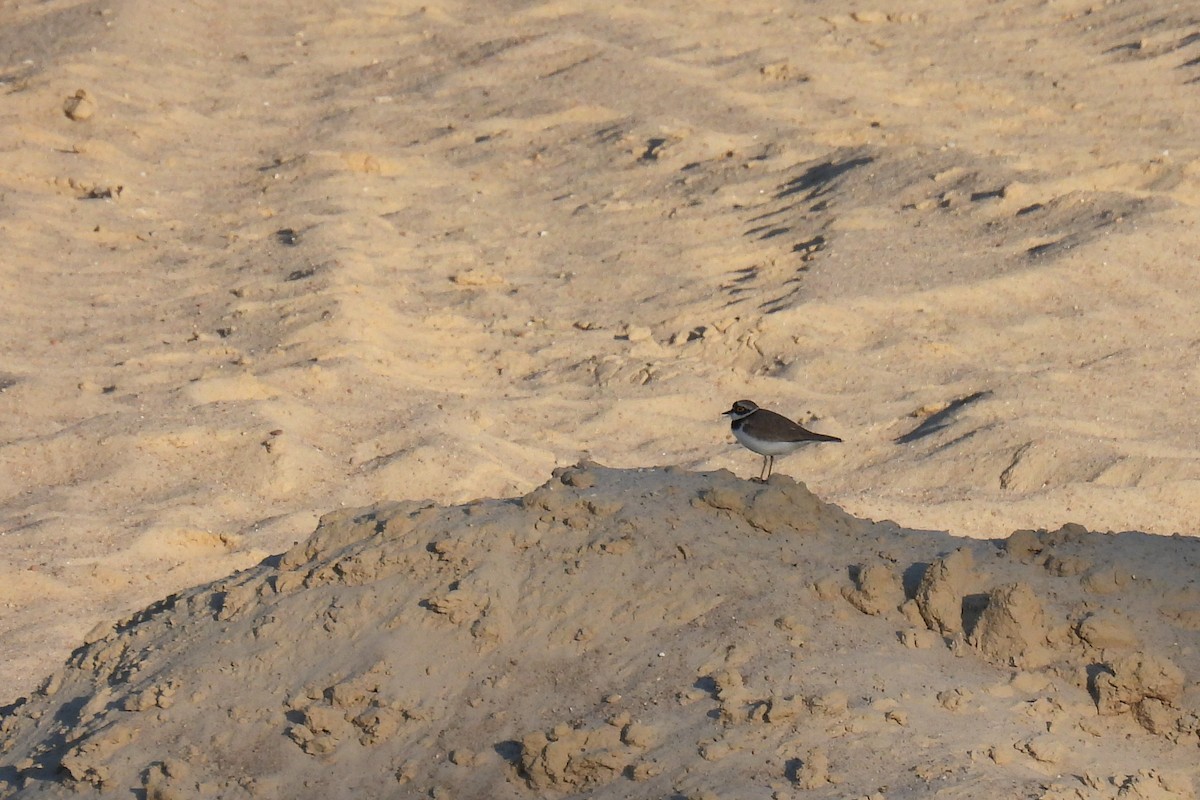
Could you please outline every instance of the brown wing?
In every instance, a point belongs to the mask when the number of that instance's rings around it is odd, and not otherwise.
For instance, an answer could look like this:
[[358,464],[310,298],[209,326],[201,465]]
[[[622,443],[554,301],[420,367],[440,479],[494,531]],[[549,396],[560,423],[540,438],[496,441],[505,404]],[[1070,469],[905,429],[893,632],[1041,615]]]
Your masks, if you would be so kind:
[[842,442],[840,438],[833,436],[810,431],[797,423],[775,412],[760,408],[749,418],[753,431],[777,440],[796,442],[809,441]]

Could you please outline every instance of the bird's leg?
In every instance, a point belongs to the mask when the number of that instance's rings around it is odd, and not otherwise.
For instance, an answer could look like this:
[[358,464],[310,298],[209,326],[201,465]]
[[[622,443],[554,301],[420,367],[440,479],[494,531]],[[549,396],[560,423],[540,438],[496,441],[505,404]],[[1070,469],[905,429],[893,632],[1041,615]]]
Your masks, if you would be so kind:
[[764,467],[763,474],[760,474],[760,482],[766,482],[770,477],[773,467],[774,456],[767,455],[769,456],[764,456]]

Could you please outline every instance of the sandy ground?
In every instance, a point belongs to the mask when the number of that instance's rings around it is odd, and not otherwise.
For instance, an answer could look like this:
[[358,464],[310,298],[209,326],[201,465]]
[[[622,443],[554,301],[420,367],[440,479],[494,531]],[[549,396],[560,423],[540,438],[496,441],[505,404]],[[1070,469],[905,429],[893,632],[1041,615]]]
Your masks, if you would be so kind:
[[1091,800],[1195,798],[1200,736],[1200,588],[1200,539],[1091,532],[1078,525],[978,541],[855,519],[781,474],[764,486],[723,471],[700,473],[673,468],[617,470],[586,464],[564,470],[523,498],[447,507],[395,502],[326,516],[311,539],[253,569],[173,595],[118,623],[97,628],[30,700],[7,709],[0,730],[0,790],[13,797],[277,798],[404,797],[519,799],[550,797],[775,800],[794,797]]
[[700,4],[267,2],[253,4],[48,1],[0,4],[0,292],[0,627],[0,700],[30,693],[92,629],[184,588],[232,573],[307,538],[322,513],[389,500],[429,499],[442,504],[523,494],[584,456],[621,469],[665,465],[757,475],[760,459],[735,445],[718,413],[745,396],[847,441],[791,456],[777,466],[852,515],[983,539],[1074,522],[1095,530],[1196,534],[1200,505],[1196,284],[1200,38],[1187,7],[1130,2]]

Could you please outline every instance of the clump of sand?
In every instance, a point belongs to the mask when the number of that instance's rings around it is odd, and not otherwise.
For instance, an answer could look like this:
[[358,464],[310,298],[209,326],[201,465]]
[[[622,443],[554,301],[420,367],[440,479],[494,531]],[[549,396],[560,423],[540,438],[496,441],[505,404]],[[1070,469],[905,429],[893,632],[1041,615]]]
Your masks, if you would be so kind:
[[776,797],[805,791],[821,797],[1026,796],[1046,798],[1193,797],[1200,718],[1200,628],[1194,614],[1200,546],[1190,539],[1090,532],[1078,526],[1017,533],[1005,540],[969,540],[854,518],[781,474],[764,486],[723,472],[697,473],[679,469],[618,470],[581,462],[523,497],[447,506],[399,501],[327,515],[309,539],[247,571],[169,597],[89,637],[38,692],[4,710],[1,778],[6,797],[73,797],[144,791],[149,797],[298,797],[417,795],[437,797]]

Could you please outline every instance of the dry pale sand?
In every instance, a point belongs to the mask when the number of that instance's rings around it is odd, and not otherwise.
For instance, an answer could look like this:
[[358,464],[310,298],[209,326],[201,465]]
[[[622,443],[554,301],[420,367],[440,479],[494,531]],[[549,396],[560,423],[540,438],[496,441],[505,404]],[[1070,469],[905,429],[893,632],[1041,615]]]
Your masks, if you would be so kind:
[[[745,396],[847,440],[783,459],[777,467],[852,515],[986,540],[1075,522],[1093,530],[1195,535],[1200,514],[1200,328],[1194,272],[1200,245],[1200,28],[1188,6],[1126,1],[713,4],[266,2],[251,4],[51,1],[0,4],[0,281],[5,313],[0,314],[0,702],[31,693],[88,634],[171,593],[245,569],[306,539],[323,513],[397,499],[453,503],[523,494],[584,456],[620,469],[664,465],[756,475],[760,459],[735,445],[718,413]],[[1180,539],[1137,570],[1184,592],[1170,576]],[[1193,693],[1193,650],[1176,654]],[[891,669],[897,653],[872,654],[880,671]]]

